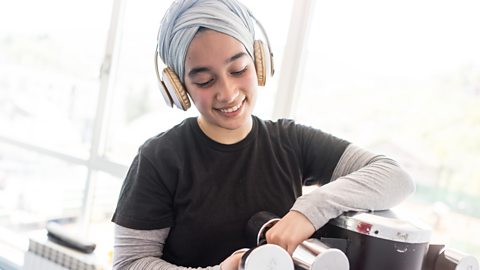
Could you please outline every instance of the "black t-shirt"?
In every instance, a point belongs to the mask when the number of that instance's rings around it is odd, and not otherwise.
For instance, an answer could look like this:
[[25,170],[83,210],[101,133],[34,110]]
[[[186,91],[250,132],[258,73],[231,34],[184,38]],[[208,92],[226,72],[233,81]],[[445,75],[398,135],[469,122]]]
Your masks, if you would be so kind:
[[305,182],[323,184],[328,182],[338,161],[349,143],[316,129],[296,124],[293,120],[263,121],[253,115],[253,129],[241,142],[229,145],[220,144],[212,140],[202,132],[195,118],[189,118],[173,128],[150,139],[141,147],[130,168],[122,187],[113,222],[125,227],[142,230],[172,228],[165,243],[163,259],[177,265],[189,267],[204,267],[218,264],[238,248],[249,247],[244,230],[248,219],[257,212],[266,210],[280,216],[285,215],[302,193],[302,186]]

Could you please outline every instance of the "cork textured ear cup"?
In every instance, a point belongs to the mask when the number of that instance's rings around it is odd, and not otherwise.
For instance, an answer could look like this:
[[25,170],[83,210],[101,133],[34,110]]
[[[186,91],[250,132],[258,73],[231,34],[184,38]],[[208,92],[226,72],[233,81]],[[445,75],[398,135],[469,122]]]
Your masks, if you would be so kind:
[[180,80],[175,72],[171,69],[167,67],[163,70],[162,74],[163,82],[167,91],[176,107],[185,111],[189,109],[191,105],[188,95]]
[[[162,78],[160,78],[158,70],[158,50],[155,53],[155,67],[160,86],[160,90],[167,104],[172,107],[174,103],[176,107],[185,111],[189,109],[191,105],[187,92],[177,75],[173,70],[167,67],[162,71]],[[273,59],[268,47],[264,45],[261,40],[254,40],[254,60],[259,86],[265,86],[268,75],[273,75]]]
[[265,86],[266,82],[266,75],[267,69],[266,58],[267,60],[265,49],[261,40],[255,40],[254,45],[254,62],[257,75],[258,85],[261,86]]

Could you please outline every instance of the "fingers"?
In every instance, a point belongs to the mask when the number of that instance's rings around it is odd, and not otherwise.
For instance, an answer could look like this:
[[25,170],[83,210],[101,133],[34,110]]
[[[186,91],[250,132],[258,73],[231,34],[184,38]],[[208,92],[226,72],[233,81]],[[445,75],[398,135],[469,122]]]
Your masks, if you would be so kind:
[[292,234],[287,233],[284,231],[282,231],[279,227],[275,229],[277,230],[270,229],[267,233],[266,237],[267,239],[267,243],[272,244],[274,244],[278,245],[283,248],[292,256],[293,252],[300,243],[303,242],[302,238],[296,237]]
[[248,248],[242,248],[244,249],[240,249],[234,252],[220,264],[220,269],[223,270],[237,270],[239,267],[241,259],[245,252],[249,250]]
[[290,211],[270,229],[267,231],[266,236],[267,243],[274,244],[278,245],[285,249],[291,256],[299,244],[310,237],[315,231],[315,229],[311,222],[302,214],[298,212],[294,211]]

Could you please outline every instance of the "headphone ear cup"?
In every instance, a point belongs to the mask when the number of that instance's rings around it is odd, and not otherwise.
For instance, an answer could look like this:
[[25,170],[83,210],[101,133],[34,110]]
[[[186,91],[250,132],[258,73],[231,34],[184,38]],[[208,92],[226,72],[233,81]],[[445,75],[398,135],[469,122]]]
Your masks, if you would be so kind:
[[155,54],[154,61],[155,67],[155,71],[157,79],[159,86],[160,91],[167,105],[171,107],[173,106],[173,101],[169,93],[167,88],[161,78],[159,73],[158,66],[158,52],[156,49]]
[[178,77],[174,71],[169,68],[165,68],[162,73],[162,77],[163,81],[162,82],[165,87],[167,93],[175,105],[180,109],[185,111],[189,109],[191,105],[188,95],[186,91]]
[[266,83],[266,69],[267,69],[266,65],[266,61],[265,48],[262,41],[260,40],[255,40],[254,43],[254,62],[256,70],[258,82],[259,87],[260,86],[264,86]]
[[257,74],[258,82],[258,86],[265,86],[266,82],[268,76],[273,76],[274,72],[273,60],[273,56],[270,51],[268,46],[264,45],[263,41],[259,40],[254,40],[254,58],[255,66]]
[[159,88],[162,95],[167,105],[171,107],[173,106],[173,101],[169,93],[167,88],[162,80],[159,80]]

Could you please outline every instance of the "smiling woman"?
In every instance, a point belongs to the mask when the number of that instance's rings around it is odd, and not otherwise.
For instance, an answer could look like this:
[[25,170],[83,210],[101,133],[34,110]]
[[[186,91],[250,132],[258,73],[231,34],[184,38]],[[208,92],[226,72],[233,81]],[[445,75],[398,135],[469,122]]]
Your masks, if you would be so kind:
[[[143,0],[139,1],[129,1],[124,13],[123,24],[123,31],[119,41],[120,50],[114,85],[116,94],[111,104],[112,112],[108,123],[109,131],[106,143],[106,155],[111,159],[127,164],[138,149],[139,145],[149,136],[145,134],[156,134],[160,130],[165,130],[186,117],[198,115],[198,111],[194,106],[186,112],[171,109],[164,105],[155,80],[156,75],[152,69],[152,51],[155,45],[144,40],[150,40],[157,35],[159,19],[158,14],[167,9],[171,1],[156,1]],[[256,10],[259,17],[266,18],[261,22],[268,31],[269,39],[275,52],[275,63],[278,70],[282,67],[282,62],[287,36],[283,30],[288,29],[291,14],[292,0],[283,1],[281,5],[275,7],[276,12],[271,12],[271,3],[264,1],[247,0],[243,2],[249,7]],[[279,77],[271,77],[268,84],[258,92],[258,100],[264,105],[255,107],[255,114],[266,118],[270,117],[273,107],[273,102]],[[261,38],[260,29],[256,29],[259,33]]]
[[[480,9],[478,0],[435,1],[431,0],[410,0],[399,2],[374,0],[360,1],[322,1],[299,17],[291,18],[307,1],[287,0],[275,5],[272,1],[242,0],[262,20],[274,49],[277,74],[254,96],[244,91],[237,91],[236,80],[251,75],[251,56],[246,51],[199,51],[198,56],[222,54],[222,62],[208,67],[200,57],[191,64],[196,74],[186,78],[192,89],[192,100],[207,111],[198,128],[209,135],[212,122],[233,130],[238,126],[235,120],[247,111],[265,119],[270,119],[274,108],[282,111],[281,115],[350,139],[375,151],[395,157],[413,176],[417,183],[417,193],[403,206],[426,219],[435,229],[434,240],[480,256],[479,220],[480,168],[479,152],[480,62],[479,18],[475,12]],[[7,257],[21,265],[26,233],[43,227],[46,221],[53,219],[84,221],[89,225],[103,223],[112,231],[110,220],[122,182],[132,158],[146,139],[168,129],[185,118],[200,115],[195,108],[185,112],[164,106],[157,84],[152,57],[161,16],[172,2],[147,0],[75,1],[48,0],[44,1],[12,1],[0,7],[0,172],[0,256],[4,246],[21,253]],[[299,94],[287,99],[287,107],[276,102],[277,87]],[[286,72],[284,61],[300,50],[305,56],[285,63],[299,73]],[[213,93],[218,84],[231,91],[215,99]],[[204,39],[217,39],[224,43],[233,40],[204,32]],[[311,25],[303,31],[288,31],[290,24],[297,25]],[[297,37],[301,33],[308,37],[305,44]],[[224,181],[232,171],[227,166]]]
[[[84,220],[92,224],[109,222],[126,169],[141,142],[179,122],[183,118],[199,114],[195,109],[185,112],[171,110],[163,104],[156,84],[151,55],[161,15],[172,1],[128,0],[96,1],[64,1],[51,0],[42,2],[34,1],[14,2],[0,5],[0,122],[4,128],[0,128],[0,225],[7,233],[0,234],[0,258],[4,253],[4,246],[15,253],[6,255],[21,266],[27,232],[41,228],[49,219]],[[292,0],[287,0],[271,14],[266,8],[268,4],[261,1],[244,1],[265,18],[265,26],[272,30],[277,24],[286,29],[289,22]],[[270,31],[269,36],[275,46],[279,66],[286,38],[283,32]],[[259,94],[263,101],[273,100],[276,78]],[[269,115],[273,104],[264,101],[266,105],[256,110],[259,115]],[[108,234],[96,239],[103,243]],[[90,236],[101,234],[90,230]],[[10,239],[10,235],[19,237]]]
[[[179,109],[188,110],[188,96],[192,99],[201,116],[187,118],[163,132],[146,140],[140,147],[132,162],[123,184],[112,220],[115,224],[115,236],[113,268],[120,269],[149,266],[170,269],[185,269],[189,267],[203,267],[207,269],[238,269],[240,259],[236,250],[253,247],[243,232],[248,219],[256,212],[269,211],[282,218],[265,234],[268,244],[276,244],[291,255],[298,245],[309,237],[329,220],[344,212],[384,209],[399,203],[415,188],[407,173],[394,161],[384,156],[376,155],[316,128],[305,126],[288,119],[264,120],[253,114],[258,87],[264,84],[265,74],[274,74],[267,63],[271,63],[270,45],[266,36],[266,47],[258,40],[254,24],[263,29],[251,10],[236,0],[179,0],[172,3],[160,23],[157,48],[158,56],[166,66],[159,80],[161,88],[168,105],[175,103]],[[302,185],[318,183],[314,191],[303,195]]]

